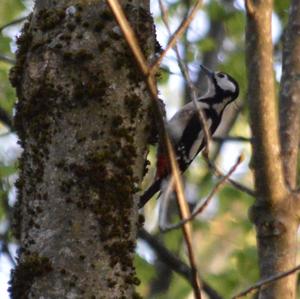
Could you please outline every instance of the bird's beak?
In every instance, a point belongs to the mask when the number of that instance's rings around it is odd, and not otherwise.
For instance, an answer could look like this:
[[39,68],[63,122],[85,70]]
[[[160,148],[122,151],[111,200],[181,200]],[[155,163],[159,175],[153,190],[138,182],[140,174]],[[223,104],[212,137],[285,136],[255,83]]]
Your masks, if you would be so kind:
[[201,70],[208,79],[207,81],[208,81],[207,91],[205,96],[214,96],[216,92],[216,87],[214,81],[214,72],[209,69],[206,67],[200,64]]
[[214,74],[214,72],[213,72],[203,65],[200,65],[202,71],[203,71],[211,80]]

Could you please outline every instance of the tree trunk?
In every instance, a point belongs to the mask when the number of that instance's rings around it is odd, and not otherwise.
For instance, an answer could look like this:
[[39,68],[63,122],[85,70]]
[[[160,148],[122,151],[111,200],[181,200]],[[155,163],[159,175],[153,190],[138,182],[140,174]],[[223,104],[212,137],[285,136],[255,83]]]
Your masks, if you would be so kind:
[[[256,226],[259,262],[261,278],[267,278],[275,274],[289,270],[295,266],[297,249],[297,233],[299,222],[298,211],[299,209],[297,195],[290,190],[286,184],[295,185],[295,172],[288,170],[292,162],[296,170],[295,155],[298,151],[294,150],[292,155],[287,153],[293,141],[287,137],[293,130],[294,125],[289,120],[288,109],[293,108],[297,115],[296,108],[289,107],[289,103],[283,104],[285,116],[281,118],[281,146],[279,142],[279,127],[277,114],[273,68],[273,49],[271,35],[272,0],[246,1],[247,15],[246,50],[249,86],[248,98],[249,100],[251,127],[253,135],[253,164],[257,197],[250,213],[251,218]],[[258,295],[260,299],[283,299],[296,299],[296,275],[290,275],[263,287]],[[295,11],[291,10],[290,21],[299,20],[295,16]],[[288,55],[287,50],[289,44],[285,43],[284,55]],[[282,85],[284,89],[288,83],[284,77]],[[289,61],[291,57],[285,56],[284,60]],[[286,32],[289,40],[291,33]],[[283,154],[279,151],[283,148]],[[283,93],[287,96],[288,92]],[[296,36],[292,35],[295,40]]]
[[[119,29],[105,1],[95,1],[63,0],[59,1],[41,0],[36,2],[34,10],[18,40],[19,47],[16,66],[11,70],[11,81],[17,90],[18,100],[15,124],[24,150],[20,165],[21,170],[18,182],[18,202],[15,211],[15,231],[21,246],[19,262],[12,276],[11,293],[13,298],[90,298],[133,298],[134,285],[138,283],[133,263],[138,221],[136,192],[143,176],[147,141],[150,133],[148,124],[151,120],[151,103],[142,78]],[[153,54],[155,42],[152,19],[149,10],[149,1],[124,1],[122,3],[147,57]]]

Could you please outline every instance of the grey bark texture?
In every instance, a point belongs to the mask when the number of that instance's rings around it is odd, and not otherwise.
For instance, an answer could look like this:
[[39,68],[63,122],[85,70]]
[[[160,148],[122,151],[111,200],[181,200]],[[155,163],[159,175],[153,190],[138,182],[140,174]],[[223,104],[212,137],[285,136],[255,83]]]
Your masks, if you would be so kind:
[[280,98],[280,129],[282,149],[283,165],[285,173],[285,178],[290,188],[295,190],[297,181],[297,168],[300,137],[300,57],[300,5],[299,1],[295,0],[291,2],[289,21],[284,35],[283,60],[283,71],[281,83]]
[[[299,108],[292,105],[298,97],[292,96],[295,85],[290,76],[295,76],[289,63],[292,58],[299,57],[295,46],[299,41],[299,37],[290,32],[293,28],[292,24],[298,24],[299,20],[295,18],[296,10],[299,17],[299,5],[295,5],[296,1],[292,3],[289,19],[289,24],[286,30],[286,41],[284,45],[284,75],[282,79],[281,104],[280,111],[281,145],[279,141],[279,125],[276,107],[276,101],[273,68],[273,49],[271,37],[271,18],[273,6],[272,0],[246,0],[247,16],[246,43],[246,62],[248,70],[248,99],[250,111],[250,120],[253,137],[253,162],[256,190],[256,201],[250,212],[250,216],[256,227],[260,274],[263,279],[278,273],[286,271],[294,267],[296,262],[297,244],[297,233],[299,222],[298,212],[299,208],[299,196],[288,188],[287,181],[292,187],[295,183],[295,171],[292,167],[297,168],[294,156],[297,150],[291,151],[291,144],[296,144],[290,134],[299,134],[295,129],[299,128],[299,121],[295,125],[291,119],[292,114],[297,120]],[[265,286],[259,292],[259,299],[296,299],[296,275],[291,275]],[[293,39],[298,40],[291,42],[291,34]],[[292,160],[295,165],[290,165]]]
[[[20,164],[21,171],[18,183],[18,202],[15,211],[15,232],[20,241],[21,247],[18,264],[11,279],[11,294],[13,298],[132,298],[134,294],[134,285],[138,283],[133,263],[133,259],[138,225],[137,192],[144,173],[146,146],[150,134],[149,123],[151,119],[151,102],[141,75],[117,25],[105,1],[53,0],[41,0],[36,2],[33,12],[18,40],[17,65],[11,70],[11,82],[16,87],[18,100],[15,124],[24,150]],[[126,1],[122,2],[146,56],[153,55],[155,42],[154,29],[148,1]]]

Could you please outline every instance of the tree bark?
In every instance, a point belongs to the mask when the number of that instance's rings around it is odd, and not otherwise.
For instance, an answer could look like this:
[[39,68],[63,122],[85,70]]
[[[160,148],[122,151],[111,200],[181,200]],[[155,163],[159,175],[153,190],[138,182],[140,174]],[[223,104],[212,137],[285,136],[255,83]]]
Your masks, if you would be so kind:
[[[282,162],[280,150],[274,81],[273,68],[273,51],[271,35],[272,0],[246,1],[247,15],[246,46],[246,60],[248,71],[248,80],[249,84],[248,97],[250,112],[250,121],[253,137],[253,164],[257,197],[255,203],[250,212],[250,216],[256,227],[260,274],[263,279],[290,269],[295,266],[296,261],[298,220],[297,213],[297,202],[294,195],[286,186]],[[296,298],[295,274],[261,288],[259,296],[260,299],[281,298],[289,299]],[[286,142],[283,134],[282,145]]]
[[281,81],[280,100],[280,129],[282,149],[283,165],[285,173],[285,178],[290,188],[295,189],[297,181],[297,170],[300,135],[300,82],[299,78],[300,70],[300,62],[299,58],[300,52],[300,40],[299,36],[300,20],[300,4],[298,0],[293,0],[290,9],[290,15],[288,25],[285,31],[284,37],[283,58],[283,72]]
[[[133,260],[138,224],[137,191],[144,173],[146,146],[150,131],[148,124],[151,120],[151,102],[139,71],[118,27],[105,1],[53,0],[36,1],[33,13],[18,40],[19,47],[16,66],[11,70],[11,82],[16,87],[18,100],[15,124],[24,150],[20,164],[21,172],[17,185],[19,194],[15,215],[15,231],[21,246],[19,262],[13,274],[11,284],[11,296],[17,298],[133,298],[134,286],[137,282]],[[152,18],[150,14],[148,1],[124,1],[122,3],[147,57],[153,54],[155,42]]]

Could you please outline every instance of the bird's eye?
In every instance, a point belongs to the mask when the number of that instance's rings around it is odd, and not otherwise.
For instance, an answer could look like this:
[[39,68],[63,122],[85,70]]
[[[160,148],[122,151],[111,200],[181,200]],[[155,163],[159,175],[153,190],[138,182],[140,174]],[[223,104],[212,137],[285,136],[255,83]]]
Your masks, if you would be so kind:
[[222,73],[219,73],[218,76],[220,78],[224,78],[226,76]]

